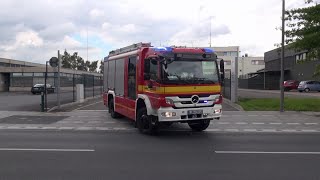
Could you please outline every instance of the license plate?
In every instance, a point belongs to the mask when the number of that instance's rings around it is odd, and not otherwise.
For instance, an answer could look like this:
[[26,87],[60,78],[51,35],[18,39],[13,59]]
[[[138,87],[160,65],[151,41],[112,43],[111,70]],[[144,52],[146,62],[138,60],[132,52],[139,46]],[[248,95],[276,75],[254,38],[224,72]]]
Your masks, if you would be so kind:
[[203,114],[203,110],[190,110],[186,113],[188,113],[188,115],[199,114]]

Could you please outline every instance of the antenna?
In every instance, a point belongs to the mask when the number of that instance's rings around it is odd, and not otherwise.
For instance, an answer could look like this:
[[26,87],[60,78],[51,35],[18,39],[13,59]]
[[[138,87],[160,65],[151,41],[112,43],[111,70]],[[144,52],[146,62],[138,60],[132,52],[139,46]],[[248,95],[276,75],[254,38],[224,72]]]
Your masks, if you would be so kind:
[[211,35],[212,27],[211,28],[212,24],[212,16],[210,16],[210,48],[212,43],[211,39]]

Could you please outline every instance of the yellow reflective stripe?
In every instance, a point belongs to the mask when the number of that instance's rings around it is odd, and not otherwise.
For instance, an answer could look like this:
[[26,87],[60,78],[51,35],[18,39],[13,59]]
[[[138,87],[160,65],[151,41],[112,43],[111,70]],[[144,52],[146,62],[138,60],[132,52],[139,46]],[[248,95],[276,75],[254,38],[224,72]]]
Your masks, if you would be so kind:
[[164,94],[168,94],[187,93],[208,93],[212,92],[216,93],[221,91],[221,87],[220,85],[208,86],[184,86],[166,87],[156,87],[153,89],[148,89],[147,86],[139,85],[138,88],[139,91],[146,92]]

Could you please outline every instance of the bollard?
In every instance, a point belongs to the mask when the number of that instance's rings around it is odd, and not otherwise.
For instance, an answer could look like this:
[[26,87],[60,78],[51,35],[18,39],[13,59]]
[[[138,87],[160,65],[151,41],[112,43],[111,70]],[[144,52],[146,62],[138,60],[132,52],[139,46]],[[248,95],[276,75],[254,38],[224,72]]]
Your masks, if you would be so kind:
[[41,112],[44,112],[45,111],[45,107],[43,106],[45,106],[44,101],[44,92],[41,92],[41,105],[40,103],[41,107]]

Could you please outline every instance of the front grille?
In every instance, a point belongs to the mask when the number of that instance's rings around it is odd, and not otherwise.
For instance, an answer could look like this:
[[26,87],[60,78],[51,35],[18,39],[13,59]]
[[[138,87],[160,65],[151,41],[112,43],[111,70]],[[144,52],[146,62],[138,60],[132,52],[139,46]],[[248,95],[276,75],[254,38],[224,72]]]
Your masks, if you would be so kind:
[[[179,95],[181,96],[177,96],[180,98],[190,98],[194,95]],[[198,96],[201,98],[205,97],[209,97],[211,95],[209,94],[199,94]]]

